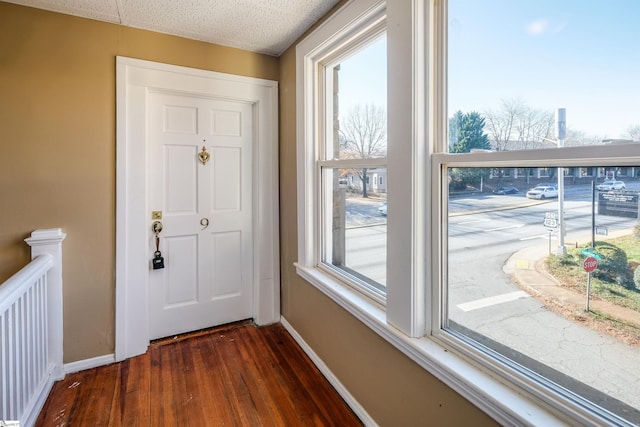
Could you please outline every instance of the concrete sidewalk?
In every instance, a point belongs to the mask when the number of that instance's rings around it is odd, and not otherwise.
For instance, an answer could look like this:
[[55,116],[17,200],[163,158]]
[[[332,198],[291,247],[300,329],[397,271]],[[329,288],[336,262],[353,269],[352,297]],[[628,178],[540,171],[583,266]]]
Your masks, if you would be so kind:
[[[549,254],[549,248],[547,244],[542,244],[520,250],[512,255],[504,266],[503,271],[511,276],[519,284],[533,293],[550,299],[564,307],[576,311],[586,309],[586,295],[560,286],[557,280],[544,269],[544,261]],[[590,309],[607,314],[615,319],[640,326],[640,312],[605,301],[597,300],[592,297],[589,304]],[[612,239],[630,234],[632,230],[623,230],[610,234],[606,239]],[[590,242],[590,237],[576,240],[579,245]],[[587,279],[587,273],[585,273],[585,283]]]

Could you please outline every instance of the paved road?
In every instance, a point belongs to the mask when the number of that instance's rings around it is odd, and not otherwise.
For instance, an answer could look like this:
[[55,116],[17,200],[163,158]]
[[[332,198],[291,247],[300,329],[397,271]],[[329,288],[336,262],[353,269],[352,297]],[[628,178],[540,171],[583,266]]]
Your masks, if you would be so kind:
[[[502,269],[506,261],[515,251],[535,245],[548,245],[549,235],[543,225],[545,212],[557,212],[557,201],[538,203],[516,196],[475,195],[471,197],[454,199],[450,202],[449,241],[449,289],[448,312],[452,327],[473,335],[476,339],[497,350],[513,349],[518,353],[509,353],[524,364],[543,372],[566,387],[595,400],[600,397],[597,389],[615,398],[607,403],[613,410],[636,409],[635,422],[640,423],[640,357],[640,351],[609,336],[601,334],[549,311],[538,301],[521,290]],[[347,259],[354,263],[351,267],[360,268],[385,284],[384,257],[386,249],[386,225],[367,227],[356,227],[347,231]],[[572,197],[565,201],[567,232],[565,242],[571,243],[591,232],[591,207],[589,191],[577,189]],[[597,225],[606,225],[612,230],[632,227],[637,220],[614,217],[597,216]],[[551,241],[551,249],[555,250],[557,240],[554,236]]]

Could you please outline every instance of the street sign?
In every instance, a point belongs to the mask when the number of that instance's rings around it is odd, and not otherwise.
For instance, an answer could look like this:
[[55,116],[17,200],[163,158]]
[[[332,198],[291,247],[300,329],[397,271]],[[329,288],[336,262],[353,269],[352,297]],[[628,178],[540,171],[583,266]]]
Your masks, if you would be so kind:
[[585,260],[583,265],[585,272],[590,273],[594,271],[597,267],[597,262],[596,258],[592,257],[587,257]]
[[592,257],[596,259],[597,260],[602,259],[602,255],[598,254],[600,253],[595,252],[595,250],[591,248],[580,249],[580,254],[587,257]]
[[548,212],[545,214],[544,225],[545,227],[550,228],[556,228],[558,227],[558,223],[557,221],[555,212]]

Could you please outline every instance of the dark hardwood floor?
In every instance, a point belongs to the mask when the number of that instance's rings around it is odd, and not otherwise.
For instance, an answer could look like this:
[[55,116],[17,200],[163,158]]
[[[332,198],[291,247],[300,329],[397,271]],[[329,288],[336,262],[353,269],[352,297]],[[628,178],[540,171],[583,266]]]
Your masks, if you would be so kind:
[[260,327],[245,322],[153,342],[146,354],[122,362],[67,375],[65,379],[55,384],[37,421],[36,426],[278,426],[361,426],[362,424],[288,333],[280,324]]

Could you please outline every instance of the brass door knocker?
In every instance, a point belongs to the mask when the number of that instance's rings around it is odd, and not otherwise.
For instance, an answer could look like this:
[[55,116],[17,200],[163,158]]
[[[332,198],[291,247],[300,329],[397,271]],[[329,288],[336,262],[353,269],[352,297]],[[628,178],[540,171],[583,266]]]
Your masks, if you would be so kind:
[[203,145],[202,150],[198,155],[198,157],[202,164],[204,165],[208,162],[210,158],[210,154],[206,151],[206,147],[204,146]]

